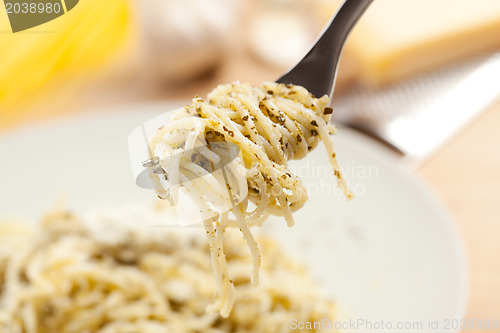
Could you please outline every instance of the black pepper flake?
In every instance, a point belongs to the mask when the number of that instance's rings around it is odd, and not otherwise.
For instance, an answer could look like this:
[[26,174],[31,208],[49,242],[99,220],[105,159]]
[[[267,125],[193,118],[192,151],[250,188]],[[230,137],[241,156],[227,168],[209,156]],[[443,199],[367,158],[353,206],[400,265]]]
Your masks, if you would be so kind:
[[270,180],[265,174],[262,174],[262,176],[265,182],[270,183],[268,184],[272,184],[271,178]]
[[249,117],[250,116],[246,115],[241,119],[244,121],[248,121]]
[[316,121],[317,120],[314,120],[310,122],[311,125],[317,127],[318,125]]
[[272,90],[268,90],[267,93],[271,95],[273,95],[274,92]]
[[302,142],[302,138],[300,134],[298,134],[296,138],[299,143]]
[[318,135],[318,131],[314,129],[310,131],[312,137],[313,136],[317,136]]
[[227,127],[225,126],[223,126],[223,130],[227,132],[229,131]]
[[203,113],[200,106],[197,106],[196,109],[196,117],[200,117],[200,119],[203,115]]
[[331,114],[333,113],[333,109],[330,107],[325,107],[324,112],[325,115]]
[[314,148],[312,146],[308,146],[308,151],[310,151]]

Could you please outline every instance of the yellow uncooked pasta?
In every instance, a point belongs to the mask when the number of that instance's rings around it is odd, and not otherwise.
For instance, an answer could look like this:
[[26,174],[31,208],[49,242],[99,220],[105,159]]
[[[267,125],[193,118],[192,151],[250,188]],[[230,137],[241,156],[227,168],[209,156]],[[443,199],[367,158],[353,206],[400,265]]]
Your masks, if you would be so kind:
[[[217,296],[211,310],[218,311],[226,318],[230,313],[234,297],[234,284],[228,271],[223,243],[226,227],[236,227],[242,232],[250,250],[252,261],[251,281],[257,286],[261,256],[257,243],[250,231],[250,227],[261,224],[270,214],[284,217],[289,227],[294,224],[292,213],[303,206],[307,199],[307,192],[301,180],[288,169],[288,160],[304,158],[321,140],[326,148],[338,184],[348,199],[352,197],[338,164],[331,139],[336,128],[328,123],[332,112],[327,95],[317,99],[303,87],[269,82],[256,86],[236,82],[231,84],[218,86],[209,94],[207,100],[197,97],[192,104],[173,112],[168,123],[161,127],[150,140],[151,160],[145,162],[159,198],[172,200],[174,204],[178,204],[179,188],[183,188],[195,203],[196,208],[200,210],[211,250],[213,265],[217,283]],[[228,143],[238,148],[239,153],[233,162],[224,166],[222,172],[211,172],[213,164],[220,162],[220,157],[216,150],[210,149],[214,143]]]

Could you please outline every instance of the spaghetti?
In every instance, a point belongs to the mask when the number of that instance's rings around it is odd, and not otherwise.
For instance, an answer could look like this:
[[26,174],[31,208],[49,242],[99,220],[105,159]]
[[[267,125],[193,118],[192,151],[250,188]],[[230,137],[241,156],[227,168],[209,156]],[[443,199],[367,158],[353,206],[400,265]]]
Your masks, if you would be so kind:
[[[258,239],[263,255],[261,284],[256,288],[251,285],[246,269],[251,259],[236,231],[227,231],[225,239],[225,251],[228,269],[237,288],[234,294],[234,308],[226,319],[217,314],[204,311],[215,293],[215,282],[210,263],[210,250],[205,238],[197,234],[172,233],[164,228],[145,228],[143,222],[163,220],[165,216],[152,214],[148,211],[124,211],[120,209],[83,218],[61,211],[46,218],[39,229],[31,228],[20,231],[17,225],[6,232],[6,227],[0,228],[0,331],[4,333],[70,333],[89,332],[104,333],[137,332],[160,333],[169,332],[200,333],[237,332],[241,333],[290,332],[291,319],[301,322],[333,319],[335,308],[332,302],[319,296],[305,268],[287,257],[273,241],[267,238]],[[306,329],[293,332],[312,332]]]
[[[326,148],[337,183],[348,199],[352,197],[337,161],[330,135],[336,132],[335,127],[328,123],[332,111],[327,95],[317,99],[303,87],[269,82],[256,86],[235,82],[231,84],[218,86],[209,94],[207,102],[197,96],[192,104],[173,113],[169,122],[160,128],[150,140],[150,146],[153,156],[149,163],[150,176],[160,198],[172,200],[174,204],[178,203],[180,183],[201,212],[214,214],[204,214],[203,223],[208,237],[217,284],[216,302],[210,307],[211,311],[219,311],[224,318],[230,313],[234,297],[234,288],[227,268],[223,240],[227,226],[239,228],[250,249],[252,264],[251,280],[253,285],[258,285],[261,260],[259,248],[250,230],[251,226],[260,225],[270,215],[284,216],[288,226],[294,225],[292,213],[303,206],[307,200],[307,192],[301,180],[288,169],[288,160],[303,158],[322,141]],[[212,142],[225,142],[233,144],[240,149],[239,156],[220,173],[208,173],[207,161],[218,161],[218,155],[209,149]],[[181,153],[198,148],[196,156],[186,156]],[[242,193],[243,189],[249,194],[243,197],[234,194]],[[231,193],[228,198],[224,194],[228,188]]]

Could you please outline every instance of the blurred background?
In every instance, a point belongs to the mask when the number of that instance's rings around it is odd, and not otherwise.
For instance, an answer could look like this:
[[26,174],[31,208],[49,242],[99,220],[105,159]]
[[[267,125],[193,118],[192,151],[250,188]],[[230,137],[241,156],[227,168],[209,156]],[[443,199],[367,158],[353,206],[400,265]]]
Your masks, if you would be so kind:
[[[397,148],[402,157],[412,157],[408,167],[431,186],[451,212],[463,234],[471,266],[471,295],[467,318],[498,318],[500,307],[500,246],[498,241],[500,214],[500,135],[498,129],[500,122],[500,73],[499,69],[500,37],[500,0],[375,0],[350,37],[342,59],[333,105],[338,105],[338,121],[360,129]],[[332,0],[108,0],[105,5],[99,0],[83,0],[71,11],[55,20],[34,28],[13,34],[4,10],[0,14],[0,134],[37,122],[74,114],[97,112],[101,109],[151,101],[174,100],[184,103],[196,95],[204,96],[218,84],[234,81],[257,83],[275,79],[303,56],[342,1]],[[392,132],[395,123],[406,123],[398,132],[415,133],[408,141]],[[447,105],[440,98],[446,95]]]

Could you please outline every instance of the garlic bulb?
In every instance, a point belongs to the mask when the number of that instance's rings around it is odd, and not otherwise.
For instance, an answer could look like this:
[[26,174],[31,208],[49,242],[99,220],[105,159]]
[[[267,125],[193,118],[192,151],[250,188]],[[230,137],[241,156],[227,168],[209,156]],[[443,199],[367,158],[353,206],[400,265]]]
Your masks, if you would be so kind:
[[273,66],[280,68],[288,67],[295,63],[303,57],[309,49],[315,36],[312,26],[308,20],[308,17],[297,11],[286,9],[277,8],[259,12],[249,26],[248,35],[248,41],[251,52],[260,60]]
[[137,0],[141,10],[144,34],[145,53],[147,66],[154,75],[166,81],[183,81],[188,80],[211,69],[222,60],[234,37],[238,22],[240,17],[243,0]]

